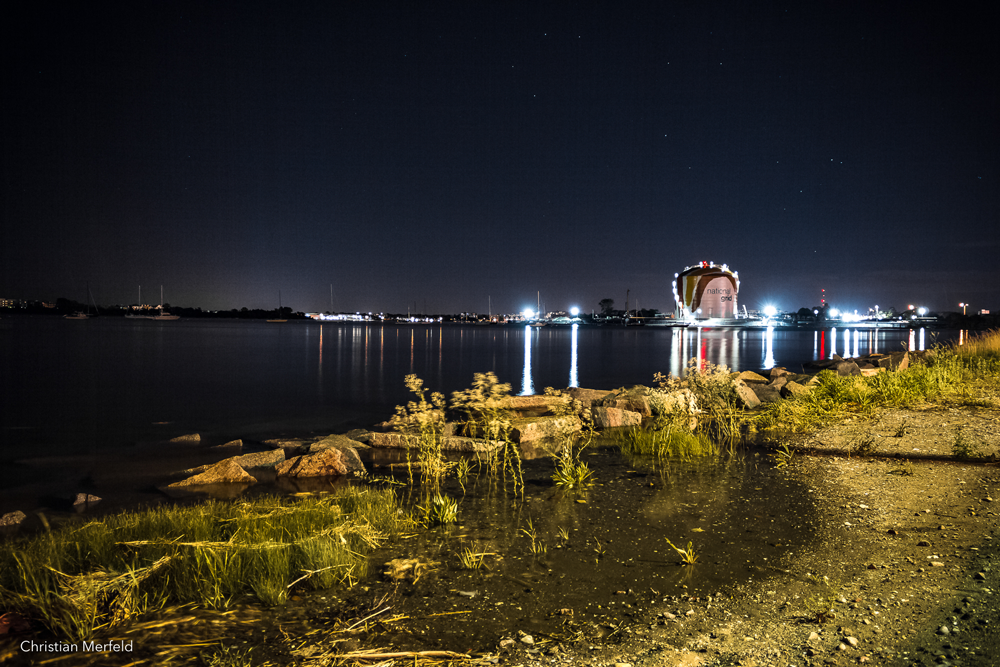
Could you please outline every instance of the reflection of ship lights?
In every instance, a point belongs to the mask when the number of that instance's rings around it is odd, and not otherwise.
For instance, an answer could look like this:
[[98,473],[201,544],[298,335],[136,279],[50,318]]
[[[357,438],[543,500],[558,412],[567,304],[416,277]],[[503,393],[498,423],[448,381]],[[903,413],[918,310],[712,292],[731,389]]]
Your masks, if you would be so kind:
[[571,328],[571,355],[570,364],[569,387],[578,387],[578,373],[577,368],[578,358],[577,354],[578,336],[579,324],[573,324]]
[[526,326],[524,330],[525,343],[524,350],[524,364],[522,380],[522,388],[521,395],[527,396],[534,394],[531,370],[531,355],[532,327]]

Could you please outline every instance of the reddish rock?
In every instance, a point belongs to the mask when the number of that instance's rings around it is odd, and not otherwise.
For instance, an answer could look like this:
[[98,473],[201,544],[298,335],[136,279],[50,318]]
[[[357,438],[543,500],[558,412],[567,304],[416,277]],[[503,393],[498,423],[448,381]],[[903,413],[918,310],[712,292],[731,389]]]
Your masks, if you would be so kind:
[[180,481],[171,484],[166,488],[176,488],[212,484],[255,483],[256,479],[250,475],[241,467],[231,459],[227,459],[210,467],[201,473]]
[[595,428],[607,428],[637,426],[641,424],[642,420],[642,415],[638,413],[620,409],[618,408],[596,407],[592,409],[592,417]]
[[315,454],[297,456],[287,460],[277,466],[276,470],[277,476],[304,477],[323,477],[344,475],[348,473],[348,467],[343,452],[338,449],[333,448],[323,450]]

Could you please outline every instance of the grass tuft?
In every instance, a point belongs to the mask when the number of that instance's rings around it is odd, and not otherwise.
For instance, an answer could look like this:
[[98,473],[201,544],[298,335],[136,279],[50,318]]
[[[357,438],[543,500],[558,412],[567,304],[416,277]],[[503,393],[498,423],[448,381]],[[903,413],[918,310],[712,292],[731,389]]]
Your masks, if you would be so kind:
[[387,537],[413,525],[390,491],[350,489],[336,494],[307,496],[290,500],[267,496],[244,502],[210,502],[187,506],[166,506],[114,515],[78,526],[9,541],[0,546],[0,606],[35,619],[60,638],[70,641],[90,640],[140,616],[144,612],[174,604],[192,603],[222,609],[251,594],[266,604],[282,604],[292,584],[320,588],[342,583],[364,567],[364,555]]

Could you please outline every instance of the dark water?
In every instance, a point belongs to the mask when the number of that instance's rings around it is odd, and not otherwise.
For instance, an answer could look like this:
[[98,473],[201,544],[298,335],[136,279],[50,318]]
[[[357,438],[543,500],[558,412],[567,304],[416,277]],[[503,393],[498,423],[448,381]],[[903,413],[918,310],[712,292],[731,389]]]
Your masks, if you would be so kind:
[[[696,358],[742,370],[784,366],[795,369],[813,358],[899,349],[904,342],[916,350],[932,344],[931,335],[922,330],[841,331],[677,330],[666,328],[542,328],[441,325],[397,325],[211,320],[148,321],[107,318],[77,321],[43,318],[5,318],[0,334],[0,490],[68,474],[83,479],[126,459],[137,468],[151,453],[135,443],[157,442],[184,433],[204,433],[208,444],[229,439],[339,432],[384,420],[410,398],[402,382],[405,374],[416,373],[430,390],[450,393],[469,386],[475,372],[493,371],[517,393],[540,393],[546,386],[608,388],[652,382],[655,372],[681,374],[686,360]],[[22,468],[10,463],[41,457],[49,459],[45,467]]]
[[[461,489],[452,477],[444,492],[459,502],[458,523],[421,532],[372,556],[373,567],[380,572],[390,559],[418,557],[435,564],[415,582],[393,583],[377,577],[363,597],[374,599],[385,597],[396,613],[422,619],[418,625],[443,646],[488,647],[513,629],[534,633],[565,634],[565,621],[629,617],[635,609],[674,595],[702,597],[730,591],[735,584],[781,573],[793,559],[814,546],[822,523],[815,497],[803,483],[775,468],[764,457],[748,454],[686,462],[622,456],[611,441],[598,442],[584,451],[582,459],[596,471],[596,484],[584,492],[564,491],[552,482],[553,462],[543,459],[526,462],[523,503],[486,478],[472,479]],[[699,558],[694,566],[683,567],[667,539],[683,549],[691,546]],[[471,569],[461,563],[460,554],[465,550],[485,554],[481,568]],[[398,646],[408,646],[409,637],[401,635],[386,638]],[[433,616],[444,609],[455,615]]]

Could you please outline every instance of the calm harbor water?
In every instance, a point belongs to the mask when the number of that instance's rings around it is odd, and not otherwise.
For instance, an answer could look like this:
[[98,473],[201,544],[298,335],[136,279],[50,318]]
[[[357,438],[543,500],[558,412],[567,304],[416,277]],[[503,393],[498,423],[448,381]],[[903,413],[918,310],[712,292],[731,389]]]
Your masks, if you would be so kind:
[[10,318],[11,327],[0,332],[0,459],[7,461],[25,454],[24,447],[37,445],[69,453],[190,432],[217,432],[237,437],[251,433],[349,429],[383,420],[410,397],[403,384],[405,374],[416,373],[429,389],[447,394],[470,385],[474,373],[492,371],[516,393],[531,394],[549,387],[612,388],[640,383],[652,385],[654,372],[679,374],[691,357],[740,370],[784,366],[795,371],[811,359],[899,350],[903,344],[918,350],[934,344],[932,334],[924,330],[765,330],[572,327],[562,328],[290,322],[282,324],[223,320],[138,321],[110,318],[76,321],[51,318]]

